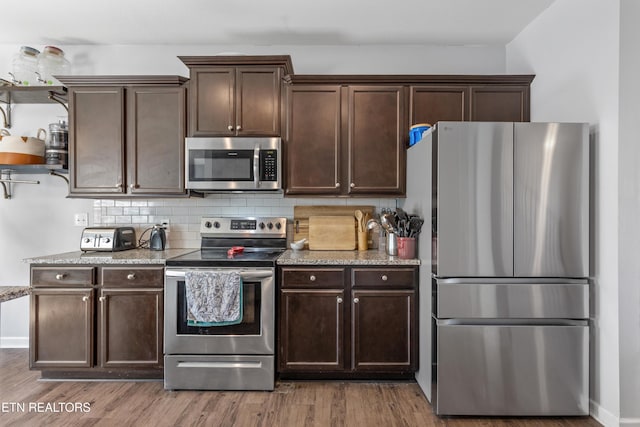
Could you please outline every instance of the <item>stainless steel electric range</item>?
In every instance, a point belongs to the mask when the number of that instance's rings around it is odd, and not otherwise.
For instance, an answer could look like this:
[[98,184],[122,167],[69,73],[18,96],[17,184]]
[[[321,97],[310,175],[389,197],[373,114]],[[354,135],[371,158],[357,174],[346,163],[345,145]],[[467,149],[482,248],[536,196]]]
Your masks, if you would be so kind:
[[[276,259],[286,248],[286,218],[264,217],[231,218],[227,217],[208,217],[200,219],[201,249],[188,254],[170,259],[166,261],[164,344],[164,389],[229,390],[273,390],[275,375],[274,357],[275,341],[275,283]],[[195,326],[188,319],[185,277],[189,271],[238,272],[242,279],[242,320],[238,324],[219,326]]]

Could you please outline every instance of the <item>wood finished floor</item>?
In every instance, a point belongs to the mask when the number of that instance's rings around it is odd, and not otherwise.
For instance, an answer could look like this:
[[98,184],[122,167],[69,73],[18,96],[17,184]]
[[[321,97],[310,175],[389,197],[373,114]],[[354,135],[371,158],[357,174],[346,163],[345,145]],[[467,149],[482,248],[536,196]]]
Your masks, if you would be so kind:
[[[525,427],[574,427],[601,426],[589,417],[568,418],[437,418],[416,383],[388,382],[377,383],[357,382],[279,382],[274,392],[230,392],[164,391],[162,382],[65,382],[39,381],[39,372],[28,370],[28,349],[0,349],[0,426],[216,426],[281,426],[285,427],[310,426],[354,426],[485,427],[502,426]],[[65,413],[60,407],[40,408],[49,412],[29,411],[29,404],[59,404],[63,402],[90,402],[90,411]],[[21,403],[25,405],[24,413],[17,404]]]

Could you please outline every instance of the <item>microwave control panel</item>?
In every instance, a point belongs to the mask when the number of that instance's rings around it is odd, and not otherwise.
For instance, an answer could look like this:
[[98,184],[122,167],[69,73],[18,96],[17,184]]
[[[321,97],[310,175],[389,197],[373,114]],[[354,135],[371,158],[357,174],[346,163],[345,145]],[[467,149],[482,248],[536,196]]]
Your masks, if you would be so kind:
[[260,153],[260,181],[277,181],[278,177],[277,150],[261,150]]

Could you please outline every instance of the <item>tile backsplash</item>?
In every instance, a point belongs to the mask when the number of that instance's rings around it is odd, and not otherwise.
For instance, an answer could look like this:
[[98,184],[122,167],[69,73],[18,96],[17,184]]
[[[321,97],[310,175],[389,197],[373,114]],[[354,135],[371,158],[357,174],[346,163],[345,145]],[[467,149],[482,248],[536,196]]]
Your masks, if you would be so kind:
[[103,199],[94,201],[93,226],[108,226],[119,225],[135,227],[138,238],[148,238],[148,232],[142,237],[143,232],[162,220],[169,220],[169,228],[167,234],[167,248],[200,248],[199,230],[201,216],[272,216],[285,217],[289,220],[288,235],[291,236],[291,225],[293,217],[294,205],[336,205],[340,206],[357,205],[371,205],[376,207],[376,213],[385,208],[395,209],[397,199],[329,198],[286,198],[281,194],[210,194],[203,198],[169,199],[139,199],[125,200]]

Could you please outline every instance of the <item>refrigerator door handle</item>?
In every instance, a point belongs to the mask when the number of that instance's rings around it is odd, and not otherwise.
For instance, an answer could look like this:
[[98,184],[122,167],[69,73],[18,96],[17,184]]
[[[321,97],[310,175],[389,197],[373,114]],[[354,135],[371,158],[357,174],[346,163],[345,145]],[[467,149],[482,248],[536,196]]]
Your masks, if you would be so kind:
[[455,325],[476,326],[569,326],[584,327],[589,325],[589,321],[585,319],[435,319],[436,325],[439,326],[451,326]]

